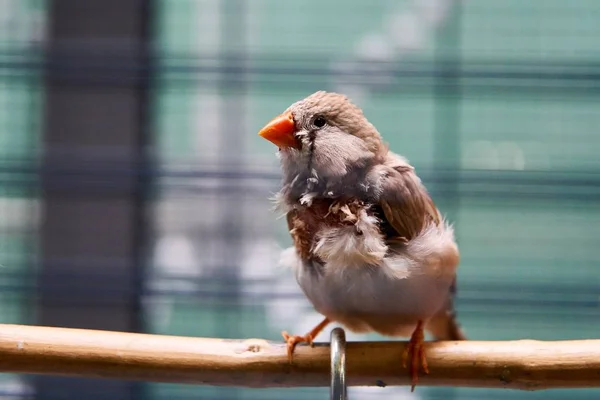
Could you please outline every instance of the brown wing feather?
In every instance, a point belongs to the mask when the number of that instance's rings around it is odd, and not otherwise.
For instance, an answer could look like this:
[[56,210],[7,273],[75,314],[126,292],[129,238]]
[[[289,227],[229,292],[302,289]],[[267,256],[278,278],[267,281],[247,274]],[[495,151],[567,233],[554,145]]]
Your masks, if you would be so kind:
[[389,223],[395,230],[400,238],[409,241],[420,233],[427,224],[432,223],[439,224],[441,220],[440,215],[433,201],[415,173],[412,168],[401,165],[400,166],[392,167],[383,182],[382,193],[380,201],[380,205],[386,218]]
[[[412,167],[399,158],[393,158],[387,163],[388,169],[382,185],[382,193],[380,199],[380,205],[385,218],[380,218],[384,227],[390,225],[400,238],[409,241],[416,236],[430,223],[440,224],[442,219],[440,213],[420,180],[416,175]],[[456,277],[454,277],[446,302],[439,312],[427,322],[426,328],[437,340],[467,340],[457,321],[454,309],[454,299],[456,291]],[[389,234],[390,228],[384,230],[389,240],[394,240],[393,233]]]

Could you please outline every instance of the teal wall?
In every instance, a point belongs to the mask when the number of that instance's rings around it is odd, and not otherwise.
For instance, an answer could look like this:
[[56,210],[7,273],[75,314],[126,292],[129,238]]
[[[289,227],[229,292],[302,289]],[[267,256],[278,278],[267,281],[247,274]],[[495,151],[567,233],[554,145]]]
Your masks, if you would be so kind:
[[[34,167],[39,148],[41,105],[41,80],[37,70],[31,67],[40,60],[39,46],[45,23],[45,0],[40,0],[0,1],[0,280],[2,288],[0,292],[0,323],[34,323],[35,315],[33,289],[35,265],[37,254],[37,229],[39,212],[37,185],[37,180],[28,173]],[[0,379],[0,397],[9,397],[26,391],[25,379],[14,374],[1,374]]]

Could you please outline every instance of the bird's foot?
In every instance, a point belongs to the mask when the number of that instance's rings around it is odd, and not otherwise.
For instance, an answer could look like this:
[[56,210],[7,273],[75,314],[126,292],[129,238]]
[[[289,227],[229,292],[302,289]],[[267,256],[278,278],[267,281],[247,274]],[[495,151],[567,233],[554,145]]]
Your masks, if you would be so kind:
[[282,332],[282,335],[287,345],[287,352],[289,363],[292,364],[293,360],[293,353],[295,348],[297,344],[302,343],[308,343],[312,348],[314,339],[330,322],[329,318],[325,318],[325,319],[318,324],[318,325],[305,335],[290,335],[285,331]]
[[287,345],[287,350],[288,360],[291,365],[293,361],[293,353],[295,348],[297,344],[304,343],[308,343],[312,348],[314,339],[310,334],[302,335],[304,336],[296,335],[289,335],[286,331],[282,331],[282,335]]
[[423,371],[429,375],[429,371],[424,351],[424,333],[423,322],[419,321],[418,325],[412,335],[408,344],[404,350],[403,355],[403,365],[406,369],[409,354],[410,352],[411,360],[410,370],[411,376],[411,392],[413,392],[418,381],[418,375],[419,363],[422,367]]

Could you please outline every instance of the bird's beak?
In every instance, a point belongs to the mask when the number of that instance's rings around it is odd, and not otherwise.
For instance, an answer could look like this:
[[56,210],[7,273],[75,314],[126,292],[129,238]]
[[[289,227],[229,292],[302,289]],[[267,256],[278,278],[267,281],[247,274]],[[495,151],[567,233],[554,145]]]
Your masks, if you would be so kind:
[[280,148],[287,148],[291,147],[298,148],[299,144],[294,134],[295,132],[295,125],[291,111],[278,116],[272,120],[260,130],[258,134],[265,139],[268,140]]

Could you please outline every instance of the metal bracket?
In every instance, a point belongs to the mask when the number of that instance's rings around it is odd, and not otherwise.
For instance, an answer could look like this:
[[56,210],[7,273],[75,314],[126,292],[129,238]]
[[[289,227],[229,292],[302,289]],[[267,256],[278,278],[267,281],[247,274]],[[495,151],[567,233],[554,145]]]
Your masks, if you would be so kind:
[[330,338],[331,364],[331,383],[330,392],[331,400],[347,400],[346,371],[345,362],[346,364],[346,342],[345,333],[342,328],[337,327],[332,330]]

